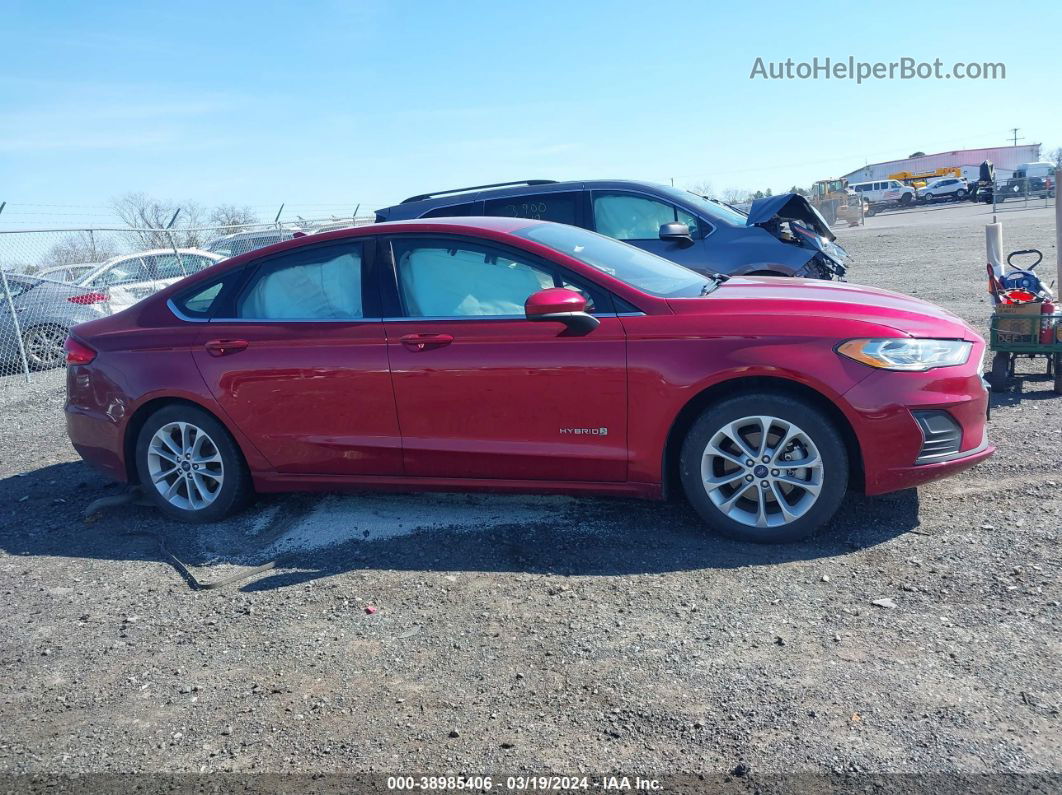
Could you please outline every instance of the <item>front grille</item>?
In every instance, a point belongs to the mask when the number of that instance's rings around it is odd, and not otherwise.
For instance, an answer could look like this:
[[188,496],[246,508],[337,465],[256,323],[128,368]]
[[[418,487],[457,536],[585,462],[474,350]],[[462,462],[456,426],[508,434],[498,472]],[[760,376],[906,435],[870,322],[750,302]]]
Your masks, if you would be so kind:
[[924,440],[916,464],[931,463],[959,452],[962,441],[962,429],[947,411],[917,411],[912,413],[922,432]]

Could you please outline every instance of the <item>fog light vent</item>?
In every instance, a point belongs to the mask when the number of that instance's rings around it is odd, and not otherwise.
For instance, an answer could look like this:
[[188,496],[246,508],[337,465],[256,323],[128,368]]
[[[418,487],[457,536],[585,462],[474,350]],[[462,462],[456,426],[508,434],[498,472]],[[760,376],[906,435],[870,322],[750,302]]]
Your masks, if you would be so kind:
[[916,460],[916,464],[930,463],[958,453],[962,442],[962,430],[956,421],[945,411],[920,411],[913,414],[923,434],[924,440],[919,456]]

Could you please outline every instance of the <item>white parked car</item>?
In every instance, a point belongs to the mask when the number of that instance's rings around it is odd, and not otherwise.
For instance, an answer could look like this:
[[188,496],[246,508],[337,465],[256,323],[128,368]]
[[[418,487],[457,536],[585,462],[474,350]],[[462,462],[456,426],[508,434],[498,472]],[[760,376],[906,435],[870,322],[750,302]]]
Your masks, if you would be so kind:
[[870,182],[863,182],[850,185],[850,188],[872,204],[887,204],[896,203],[906,205],[915,202],[916,194],[914,188],[894,179],[886,179]]
[[930,202],[941,199],[964,200],[968,193],[968,184],[965,179],[954,177],[942,177],[931,181],[917,191],[917,197],[919,201]]
[[98,291],[101,301],[108,301],[113,312],[118,312],[186,276],[204,269],[223,259],[219,254],[192,248],[176,249],[154,249],[116,257],[106,261],[72,282],[77,286]]
[[33,275],[37,278],[53,281],[69,283],[73,283],[89,272],[99,267],[100,263],[77,263],[60,266],[51,267],[38,271]]
[[296,237],[300,230],[291,228],[279,229],[274,228],[233,233],[208,242],[204,247],[207,251],[218,254],[225,258],[236,256]]

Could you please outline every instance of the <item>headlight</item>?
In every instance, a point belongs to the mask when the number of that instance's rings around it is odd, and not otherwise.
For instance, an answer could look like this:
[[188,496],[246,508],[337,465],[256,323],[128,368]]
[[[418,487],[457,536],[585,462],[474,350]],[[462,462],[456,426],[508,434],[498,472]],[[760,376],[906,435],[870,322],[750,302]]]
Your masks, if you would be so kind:
[[842,344],[836,349],[842,355],[875,368],[904,371],[925,371],[934,368],[961,365],[967,363],[972,347],[972,342],[957,340],[902,338],[886,338],[882,339],[853,339]]

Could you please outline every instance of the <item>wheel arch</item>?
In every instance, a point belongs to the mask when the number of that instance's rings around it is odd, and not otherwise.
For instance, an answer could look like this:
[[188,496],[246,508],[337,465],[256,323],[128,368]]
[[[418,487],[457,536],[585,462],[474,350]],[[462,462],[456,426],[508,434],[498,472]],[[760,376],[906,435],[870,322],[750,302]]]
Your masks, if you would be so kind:
[[177,396],[160,396],[148,400],[136,408],[126,424],[123,441],[123,456],[127,482],[131,484],[139,484],[139,476],[135,460],[137,440],[141,430],[151,416],[161,409],[173,405],[185,405],[206,412],[224,427],[233,439],[236,448],[244,459],[245,466],[248,462],[239,434],[234,433],[227,420],[208,406],[194,400]]
[[672,423],[665,442],[661,469],[665,498],[670,499],[681,493],[679,470],[679,459],[683,442],[689,429],[704,410],[714,403],[733,396],[755,392],[767,392],[803,399],[820,409],[836,426],[842,437],[849,460],[850,487],[863,489],[865,481],[861,448],[856,434],[849,420],[836,404],[825,395],[812,387],[783,377],[771,376],[746,376],[725,380],[707,387],[692,397],[681,409]]

